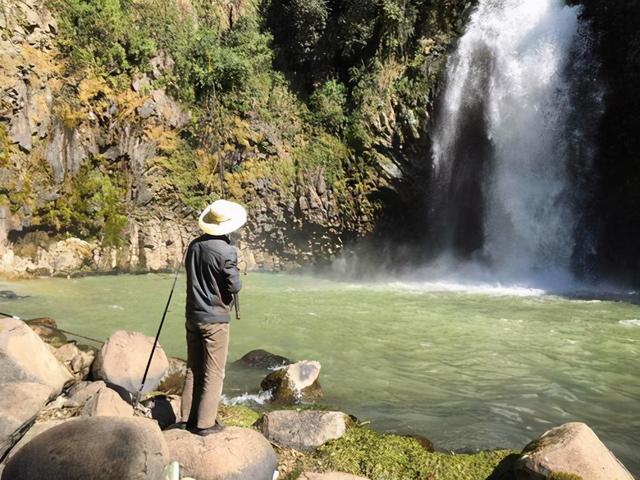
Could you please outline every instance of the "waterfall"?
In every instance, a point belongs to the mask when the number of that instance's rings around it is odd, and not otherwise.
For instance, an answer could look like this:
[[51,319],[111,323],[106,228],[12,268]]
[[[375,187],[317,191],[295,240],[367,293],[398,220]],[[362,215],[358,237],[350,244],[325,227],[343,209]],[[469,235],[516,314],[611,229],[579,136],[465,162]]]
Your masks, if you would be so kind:
[[593,156],[590,133],[599,116],[602,93],[597,85],[595,63],[590,54],[591,35],[588,26],[579,20],[580,7],[566,5],[562,0],[481,0],[447,65],[446,87],[441,98],[432,140],[432,164],[430,228],[443,255],[477,261],[502,274],[517,275],[570,270],[577,253],[586,248],[580,233],[580,220],[587,187],[589,165]]

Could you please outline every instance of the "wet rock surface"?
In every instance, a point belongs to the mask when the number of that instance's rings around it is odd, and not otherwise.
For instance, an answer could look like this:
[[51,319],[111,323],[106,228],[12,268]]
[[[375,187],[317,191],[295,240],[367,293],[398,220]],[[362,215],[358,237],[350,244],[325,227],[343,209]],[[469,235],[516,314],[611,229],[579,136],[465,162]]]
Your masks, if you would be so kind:
[[273,403],[289,404],[314,401],[322,397],[322,390],[318,381],[321,367],[320,363],[316,361],[303,360],[274,371],[263,379],[261,383],[261,388],[265,391],[271,391],[273,396]]
[[273,369],[285,366],[294,363],[286,357],[271,353],[262,349],[257,349],[249,352],[239,359],[237,363],[251,367],[254,367],[266,369]]

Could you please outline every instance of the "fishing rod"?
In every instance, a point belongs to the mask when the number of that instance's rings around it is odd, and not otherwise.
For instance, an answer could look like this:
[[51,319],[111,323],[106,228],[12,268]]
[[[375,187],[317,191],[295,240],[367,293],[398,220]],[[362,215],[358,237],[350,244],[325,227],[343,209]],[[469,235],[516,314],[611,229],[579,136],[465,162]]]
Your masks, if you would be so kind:
[[188,247],[188,243],[182,255],[180,264],[177,267],[174,274],[172,286],[164,309],[160,324],[158,328],[147,364],[145,369],[140,387],[135,397],[135,404],[137,407],[140,403],[140,398],[146,382],[147,377],[151,364],[159,339],[173,295],[179,274],[184,262]]
[[[58,331],[62,333],[94,342],[100,344],[104,344],[104,340],[100,340],[90,337],[86,336],[73,332],[62,329],[57,327],[53,327],[46,325],[38,325],[39,328],[45,328],[52,331]],[[0,312],[0,316],[11,318],[18,320],[23,320],[21,317],[4,312]]]

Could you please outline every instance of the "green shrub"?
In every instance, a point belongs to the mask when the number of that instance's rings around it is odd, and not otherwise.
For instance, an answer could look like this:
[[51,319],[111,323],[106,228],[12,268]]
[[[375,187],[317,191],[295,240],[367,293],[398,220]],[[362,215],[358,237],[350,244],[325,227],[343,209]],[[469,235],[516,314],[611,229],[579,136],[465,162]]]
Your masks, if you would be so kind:
[[333,79],[326,82],[313,92],[310,98],[310,107],[313,113],[315,120],[328,131],[335,134],[339,134],[344,128],[347,118],[345,111],[347,99],[347,91],[345,86],[337,80]]
[[47,204],[38,212],[42,218],[58,232],[67,232],[82,238],[99,238],[104,245],[111,246],[119,246],[122,241],[122,231],[127,223],[126,186],[123,172],[119,170],[110,170],[106,160],[99,157],[92,157],[82,165],[79,172],[64,184],[63,189],[55,200]]

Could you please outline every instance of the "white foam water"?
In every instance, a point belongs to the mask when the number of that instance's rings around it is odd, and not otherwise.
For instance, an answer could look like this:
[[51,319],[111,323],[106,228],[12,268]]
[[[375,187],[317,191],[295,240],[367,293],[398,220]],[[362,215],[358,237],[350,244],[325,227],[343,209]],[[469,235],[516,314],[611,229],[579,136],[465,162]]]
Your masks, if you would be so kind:
[[618,322],[621,325],[631,327],[640,327],[640,319],[628,319],[626,320],[622,320]]
[[268,390],[269,391],[261,391],[257,393],[250,393],[246,392],[240,395],[235,396],[231,397],[224,394],[221,397],[221,402],[226,405],[241,405],[250,406],[263,405],[271,400],[273,396],[272,391]]
[[[579,44],[589,41],[579,22],[580,6],[567,6],[562,0],[481,0],[447,67],[447,85],[436,122],[432,154],[436,197],[436,209],[469,209],[469,200],[455,176],[480,175],[482,247],[474,254],[502,278],[511,275],[525,276],[538,272],[568,272],[575,247],[579,201],[574,189],[570,163],[577,142],[581,143],[581,165],[587,165],[592,148],[574,121],[576,115],[574,78],[575,62],[588,60],[587,47]],[[454,211],[442,224],[445,229],[456,223],[466,234],[465,217]],[[469,149],[479,137],[488,147],[478,151],[487,158],[478,164]],[[469,125],[470,112],[478,112],[478,125]],[[461,166],[458,162],[474,162],[474,167]],[[478,137],[468,133],[482,129]]]

